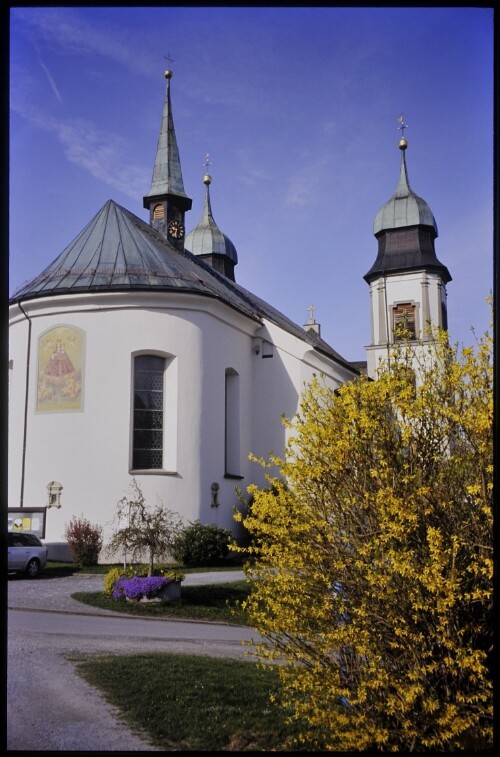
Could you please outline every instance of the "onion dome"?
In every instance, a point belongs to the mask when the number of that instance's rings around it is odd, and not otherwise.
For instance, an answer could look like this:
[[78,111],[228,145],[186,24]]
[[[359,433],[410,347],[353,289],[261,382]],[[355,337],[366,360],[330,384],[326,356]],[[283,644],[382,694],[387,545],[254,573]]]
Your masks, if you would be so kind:
[[193,254],[202,258],[218,271],[234,281],[234,267],[238,262],[237,251],[231,240],[218,227],[213,217],[211,206],[209,188],[212,180],[210,175],[204,174],[203,181],[206,187],[203,214],[197,226],[186,235],[185,248]]
[[420,225],[430,226],[434,228],[435,236],[438,237],[438,228],[432,212],[427,202],[413,192],[409,183],[405,157],[405,153],[408,144],[406,139],[402,138],[398,144],[401,151],[401,162],[399,183],[394,194],[380,209],[375,217],[373,233],[376,235],[383,230]]
[[378,253],[375,263],[364,277],[368,283],[380,275],[402,273],[409,270],[425,269],[438,272],[446,283],[450,281],[451,277],[447,268],[437,258],[434,245],[434,241],[438,235],[438,228],[433,214],[427,202],[413,192],[409,184],[405,153],[409,143],[403,136],[398,145],[401,152],[401,161],[399,182],[394,194],[380,209],[375,218],[373,232],[378,241]]

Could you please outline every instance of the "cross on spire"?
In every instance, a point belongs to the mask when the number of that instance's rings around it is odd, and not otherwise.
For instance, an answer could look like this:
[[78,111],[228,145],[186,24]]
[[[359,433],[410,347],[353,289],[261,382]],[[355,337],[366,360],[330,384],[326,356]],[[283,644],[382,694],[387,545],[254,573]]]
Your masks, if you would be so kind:
[[308,309],[309,315],[308,319],[308,323],[315,323],[314,312],[316,309],[316,308],[313,304],[309,305],[307,309]]
[[166,60],[168,65],[170,66],[170,64],[174,62],[172,57],[171,57],[169,53],[163,56],[165,60]]
[[405,122],[404,119],[403,114],[401,114],[398,119],[398,124],[399,122],[398,130],[401,130],[402,134],[402,137],[404,137],[404,130],[408,128],[408,126]]
[[211,164],[212,166],[212,161],[209,160],[209,153],[206,153],[205,157],[205,161],[204,161],[203,165],[208,171],[208,168]]

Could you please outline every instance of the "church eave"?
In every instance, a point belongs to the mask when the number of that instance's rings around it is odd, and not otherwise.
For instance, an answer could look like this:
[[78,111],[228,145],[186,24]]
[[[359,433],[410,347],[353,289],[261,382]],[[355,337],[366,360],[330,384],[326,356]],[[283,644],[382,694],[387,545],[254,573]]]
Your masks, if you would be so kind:
[[438,262],[428,263],[402,264],[385,265],[379,264],[376,261],[374,265],[363,277],[366,282],[370,283],[375,279],[385,275],[390,276],[411,272],[422,271],[438,272],[445,283],[451,282],[452,278],[446,266]]
[[165,201],[169,201],[172,203],[177,205],[181,211],[189,211],[192,207],[192,199],[185,194],[180,194],[168,192],[167,193],[151,195],[146,195],[143,199],[143,207],[148,210],[153,204]]

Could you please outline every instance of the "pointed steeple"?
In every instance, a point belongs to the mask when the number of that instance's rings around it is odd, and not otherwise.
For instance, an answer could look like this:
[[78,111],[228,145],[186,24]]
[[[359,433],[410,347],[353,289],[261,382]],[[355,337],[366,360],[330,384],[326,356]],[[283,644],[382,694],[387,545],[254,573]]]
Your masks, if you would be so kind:
[[[206,188],[203,214],[197,226],[187,235],[185,243],[186,249],[208,262],[213,268],[234,281],[234,268],[238,261],[236,249],[231,240],[220,230],[215,221],[212,213],[209,188],[212,178],[207,172],[202,179]],[[209,165],[208,156],[204,165]]]
[[150,224],[161,233],[175,246],[179,249],[183,249],[185,212],[191,208],[193,202],[186,194],[184,189],[181,166],[173,119],[170,92],[170,81],[173,75],[169,69],[163,72],[167,83],[165,99],[151,186],[148,194],[144,196],[143,201],[144,207],[150,211]]

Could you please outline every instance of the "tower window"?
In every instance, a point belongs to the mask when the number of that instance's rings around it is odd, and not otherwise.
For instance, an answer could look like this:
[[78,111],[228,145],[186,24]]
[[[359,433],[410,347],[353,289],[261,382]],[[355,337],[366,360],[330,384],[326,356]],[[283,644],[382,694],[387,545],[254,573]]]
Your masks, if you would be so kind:
[[164,208],[162,204],[158,204],[154,206],[153,213],[153,220],[163,220],[164,218]]
[[408,303],[399,304],[393,308],[393,332],[395,340],[400,340],[408,338],[412,339],[416,339],[415,310],[415,305]]
[[164,387],[165,359],[155,355],[139,355],[134,358],[134,393],[133,416],[133,453],[132,468],[137,469],[163,469]]

